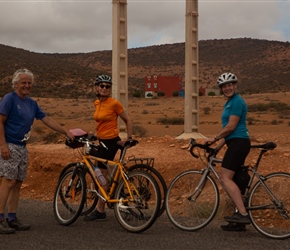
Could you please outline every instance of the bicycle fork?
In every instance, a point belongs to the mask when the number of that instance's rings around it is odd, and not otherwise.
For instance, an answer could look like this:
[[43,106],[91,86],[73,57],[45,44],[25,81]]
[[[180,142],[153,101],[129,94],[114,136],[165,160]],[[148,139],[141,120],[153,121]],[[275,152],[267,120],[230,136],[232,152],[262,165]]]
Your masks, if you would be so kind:
[[193,192],[187,199],[192,202],[195,202],[201,193],[206,184],[207,178],[209,171],[210,170],[206,169],[201,173],[202,175],[202,177],[197,186]]

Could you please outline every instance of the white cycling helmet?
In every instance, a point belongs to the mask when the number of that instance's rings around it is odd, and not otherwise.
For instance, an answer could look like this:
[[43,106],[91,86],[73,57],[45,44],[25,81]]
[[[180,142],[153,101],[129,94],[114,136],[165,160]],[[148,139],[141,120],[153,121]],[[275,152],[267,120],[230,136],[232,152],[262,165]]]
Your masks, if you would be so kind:
[[224,74],[220,75],[217,81],[218,86],[220,87],[227,83],[236,83],[238,80],[236,76],[234,74],[230,73],[222,73]]

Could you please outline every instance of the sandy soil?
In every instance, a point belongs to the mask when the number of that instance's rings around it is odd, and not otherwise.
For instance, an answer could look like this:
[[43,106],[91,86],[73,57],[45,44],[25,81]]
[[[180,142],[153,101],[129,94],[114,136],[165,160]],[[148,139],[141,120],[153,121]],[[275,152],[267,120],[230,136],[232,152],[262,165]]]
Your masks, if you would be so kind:
[[[161,173],[168,184],[181,171],[192,168],[202,168],[203,164],[200,160],[192,157],[184,147],[189,140],[177,140],[177,136],[183,133],[183,125],[163,125],[158,123],[157,119],[166,117],[171,118],[184,118],[184,98],[160,98],[158,99],[137,99],[129,100],[128,112],[135,126],[140,126],[147,130],[147,135],[142,137],[135,136],[139,141],[138,145],[128,150],[127,156],[144,157],[154,158],[154,167]],[[23,183],[21,196],[35,199],[50,200],[52,199],[58,177],[61,170],[68,163],[79,159],[76,151],[64,146],[64,137],[43,126],[41,122],[36,121],[33,127],[32,136],[28,145],[29,153],[29,167],[27,180]],[[276,149],[267,153],[263,159],[260,171],[264,173],[275,171],[289,171],[289,161],[290,149],[289,145],[290,125],[290,115],[286,114],[282,115],[270,110],[266,112],[251,113],[247,116],[253,118],[253,125],[248,126],[251,136],[252,144],[273,141],[278,145]],[[81,128],[89,132],[95,132],[95,123],[92,118],[94,109],[92,100],[37,99],[39,104],[45,112],[67,128]],[[225,101],[223,97],[200,97],[199,133],[205,136],[212,136],[219,132],[221,127],[220,118],[222,107]],[[244,96],[248,105],[256,103],[283,102],[290,105],[289,93],[269,93]],[[258,151],[252,150],[247,160],[246,164],[254,164]],[[210,114],[205,114],[204,107],[210,107]],[[134,162],[128,162],[129,166]],[[222,150],[220,156],[224,155]]]

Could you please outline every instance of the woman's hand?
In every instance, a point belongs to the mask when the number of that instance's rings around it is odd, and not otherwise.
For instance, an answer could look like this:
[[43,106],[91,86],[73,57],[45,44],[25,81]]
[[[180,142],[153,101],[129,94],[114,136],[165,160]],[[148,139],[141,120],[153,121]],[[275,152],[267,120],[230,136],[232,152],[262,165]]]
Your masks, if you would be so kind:
[[213,138],[207,138],[205,139],[205,143],[213,144],[214,143],[217,141],[216,138],[212,137]]

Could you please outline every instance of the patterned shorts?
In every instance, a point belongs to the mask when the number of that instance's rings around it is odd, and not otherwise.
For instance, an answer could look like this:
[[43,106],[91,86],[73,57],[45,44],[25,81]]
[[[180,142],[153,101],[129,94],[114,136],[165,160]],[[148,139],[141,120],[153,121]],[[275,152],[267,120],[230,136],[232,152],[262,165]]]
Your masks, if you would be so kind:
[[8,142],[8,146],[10,150],[11,156],[12,157],[8,160],[4,160],[0,154],[0,177],[5,177],[6,179],[24,181],[26,177],[28,164],[28,151],[26,147],[21,146],[9,143]]

